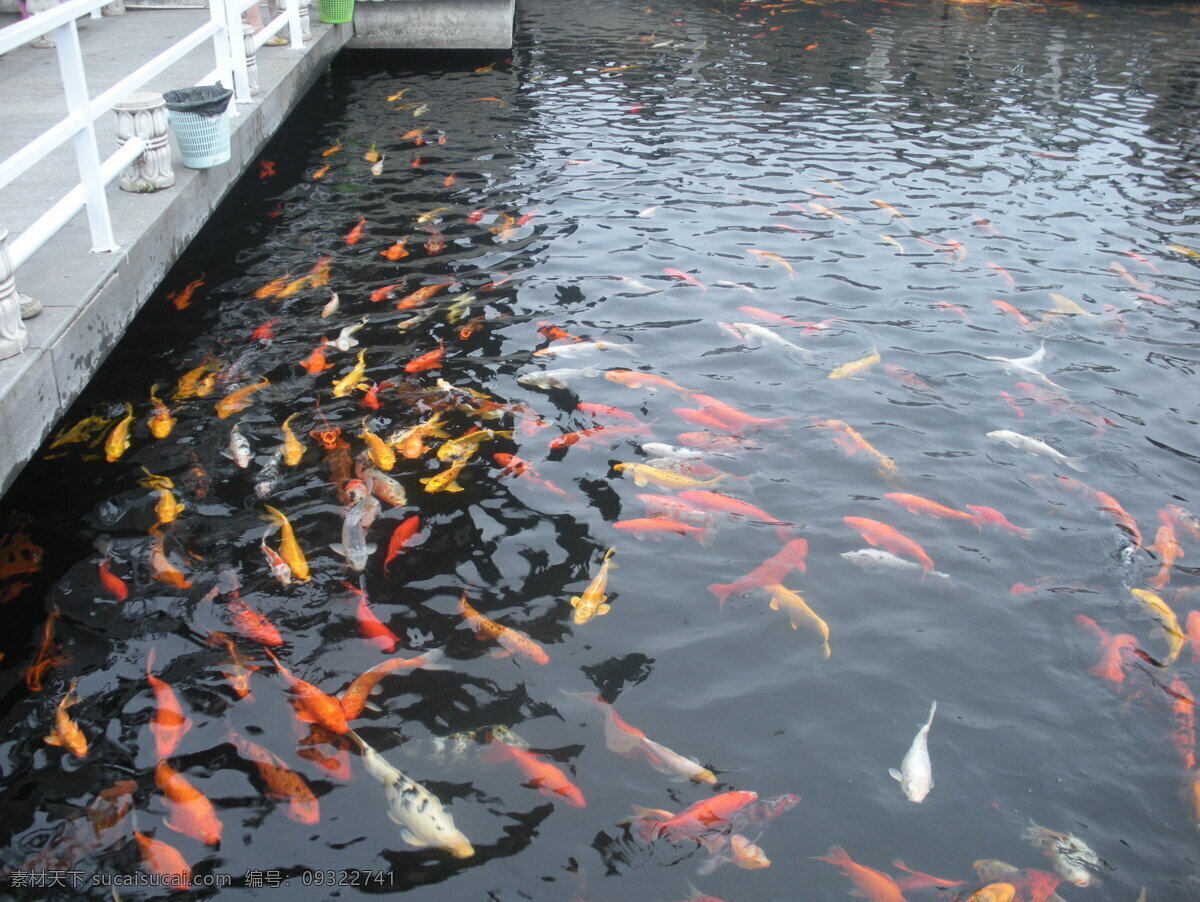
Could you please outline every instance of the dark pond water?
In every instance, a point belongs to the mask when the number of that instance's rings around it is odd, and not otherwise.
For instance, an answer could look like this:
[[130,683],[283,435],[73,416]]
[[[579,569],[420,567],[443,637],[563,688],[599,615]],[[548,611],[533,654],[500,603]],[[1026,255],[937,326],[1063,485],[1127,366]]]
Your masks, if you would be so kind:
[[[61,426],[102,418],[87,440],[49,444],[6,497],[0,857],[16,883],[57,871],[87,887],[12,889],[16,898],[110,898],[104,881],[152,872],[133,832],[171,846],[193,870],[192,896],[322,899],[404,892],[417,899],[758,900],[842,899],[854,880],[873,900],[965,898],[986,882],[1010,883],[1017,899],[1046,899],[1056,861],[1024,836],[1032,823],[1075,837],[1100,859],[1058,886],[1064,900],[1198,899],[1192,697],[1197,687],[1200,527],[1197,366],[1198,6],[1106,3],[557,3],[522,0],[518,45],[509,57],[348,56],[315,88],[183,259]],[[440,650],[442,668],[385,675],[349,725],[388,762],[440,799],[474,854],[414,847],[388,818],[388,798],[351,739],[299,722],[296,691],[272,662],[336,700],[369,667]],[[362,434],[367,429],[401,449],[391,473],[408,498],[374,513],[354,478],[354,459],[380,446]],[[936,699],[927,745],[935,785],[918,804],[892,779]],[[281,585],[260,546],[281,550],[267,504],[289,519],[311,577]],[[606,723],[597,695],[649,739],[710,769],[717,783],[671,779],[664,753]],[[577,625],[572,609],[611,547],[607,614]],[[73,680],[79,701],[64,710],[87,740],[84,757],[43,741]],[[539,644],[476,639],[458,612],[463,593],[472,607]],[[371,553],[359,570],[333,549],[364,524]],[[866,534],[897,554],[874,570],[855,564]],[[150,434],[151,387],[177,421],[163,439]],[[294,466],[277,457],[287,418],[305,449]],[[133,413],[129,449],[103,453],[128,404]],[[697,817],[624,825],[637,806]],[[217,401],[253,384],[246,409],[219,418]],[[362,626],[358,590],[398,645]],[[251,448],[246,469],[225,455],[234,426]],[[813,860],[837,844],[870,872]],[[704,453],[672,469],[655,442]],[[202,795],[222,828],[218,846],[204,841]],[[749,798],[802,800],[700,817]],[[385,567],[390,539],[406,522],[418,531]],[[163,897],[165,888],[121,886],[121,899]],[[326,371],[301,369],[325,338]],[[37,570],[21,552],[22,536],[43,550]],[[445,438],[408,433],[436,416]],[[320,812],[288,798],[307,785]],[[709,586],[736,583],[723,607]],[[941,878],[921,883],[891,862]]]

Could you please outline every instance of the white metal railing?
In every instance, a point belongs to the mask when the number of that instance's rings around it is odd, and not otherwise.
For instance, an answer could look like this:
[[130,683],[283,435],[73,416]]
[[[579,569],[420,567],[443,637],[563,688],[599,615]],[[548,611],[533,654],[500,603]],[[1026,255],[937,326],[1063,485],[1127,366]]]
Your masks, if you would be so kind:
[[[123,100],[204,43],[211,40],[217,65],[199,84],[222,81],[233,86],[235,102],[251,103],[245,39],[240,26],[241,14],[259,0],[209,0],[210,19],[97,96],[90,100],[76,20],[96,13],[112,0],[68,0],[55,7],[0,30],[0,54],[9,52],[52,32],[55,38],[68,115],[0,163],[0,190],[17,179],[68,141],[73,141],[80,182],[8,246],[12,272],[18,269],[80,211],[86,209],[94,252],[109,252],[117,250],[104,188],[145,149],[143,139],[132,137],[106,159],[101,159],[96,137],[96,122]],[[302,49],[300,0],[292,0],[285,11],[274,17],[253,39],[255,48],[287,27],[293,49]],[[237,115],[235,103],[229,111]]]

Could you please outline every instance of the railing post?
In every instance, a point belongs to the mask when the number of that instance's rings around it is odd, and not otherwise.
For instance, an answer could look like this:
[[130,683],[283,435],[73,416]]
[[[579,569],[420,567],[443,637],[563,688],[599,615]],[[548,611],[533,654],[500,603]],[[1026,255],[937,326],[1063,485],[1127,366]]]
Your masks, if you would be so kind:
[[245,53],[248,88],[250,94],[255,95],[260,93],[254,37],[255,33],[254,27],[246,23],[243,27],[243,34]]
[[161,94],[147,92],[133,93],[112,108],[116,116],[116,128],[119,145],[123,145],[132,137],[140,137],[146,142],[146,148],[140,157],[123,172],[119,179],[119,187],[126,192],[146,193],[169,188],[175,184],[175,176],[171,164],[171,154],[168,142],[168,120],[165,101]]
[[229,115],[238,115],[236,103],[250,103],[245,64],[244,44],[240,24],[240,14],[236,11],[234,0],[209,0],[210,18],[218,25],[218,32],[212,37],[218,77],[217,81],[233,88],[235,102],[230,104]]
[[287,16],[289,36],[291,41],[291,49],[303,49],[303,41],[311,39],[311,27],[307,0],[278,0],[278,8],[285,11]]
[[0,226],[0,360],[19,355],[28,346],[28,335],[20,316],[21,296],[16,290],[13,270],[6,243],[8,230]]
[[90,103],[76,21],[73,20],[55,29],[58,57],[68,112],[83,118],[84,123],[73,139],[94,252],[110,252],[117,249],[105,192],[105,183],[101,174],[101,162],[95,132],[95,124],[90,112]]

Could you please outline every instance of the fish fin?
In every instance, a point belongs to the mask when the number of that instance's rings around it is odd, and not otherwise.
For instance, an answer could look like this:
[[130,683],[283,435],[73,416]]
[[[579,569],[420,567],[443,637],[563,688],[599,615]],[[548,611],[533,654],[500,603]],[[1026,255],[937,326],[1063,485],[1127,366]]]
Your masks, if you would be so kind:
[[64,744],[62,740],[58,737],[57,733],[53,732],[44,737],[45,743],[55,746],[63,746]]
[[578,607],[582,600],[579,596],[575,596],[570,598],[570,604],[573,608]]
[[1064,459],[1064,463],[1069,467],[1078,472],[1086,472],[1086,468],[1082,462],[1085,458],[1081,457],[1069,457]]
[[382,708],[373,702],[369,700],[364,703],[364,708],[368,710],[378,713],[382,713]]
[[716,836],[702,837],[698,839],[700,843],[710,855],[714,855],[724,847],[725,843],[725,836],[721,834]]
[[368,555],[373,554],[378,550],[378,545],[368,543],[365,547],[366,552]]
[[347,552],[345,548],[342,544],[338,543],[334,543],[329,546],[332,551],[341,556],[345,557],[347,556]]
[[644,819],[657,820],[668,820],[674,816],[674,813],[661,809],[647,808],[633,803],[632,808],[636,817]]
[[440,663],[445,656],[445,650],[442,648],[436,648],[425,652],[422,656],[425,660],[420,669],[431,670],[449,670],[453,669],[451,665]]
[[901,773],[895,768],[889,768],[888,772],[891,777],[897,781],[901,781],[902,777]]
[[[420,839],[407,828],[402,828],[400,832],[401,838],[407,843],[415,847],[424,847],[429,845],[427,842]],[[389,811],[389,818],[398,823],[392,815]]]
[[[495,648],[489,651],[489,656],[497,659],[511,656],[512,652],[510,650],[502,648]],[[482,639],[486,639],[486,637],[478,637]]]
[[600,605],[599,605],[596,612],[597,616],[607,614],[611,609],[611,605],[605,603]]

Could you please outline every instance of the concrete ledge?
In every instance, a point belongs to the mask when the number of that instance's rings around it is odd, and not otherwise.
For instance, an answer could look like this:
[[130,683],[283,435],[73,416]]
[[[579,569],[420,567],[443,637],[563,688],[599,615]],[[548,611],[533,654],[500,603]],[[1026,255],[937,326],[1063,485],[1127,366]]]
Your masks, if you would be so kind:
[[355,35],[348,45],[350,49],[507,49],[512,48],[515,0],[364,0],[358,0],[354,13]]
[[[285,48],[262,49],[258,54],[260,93],[253,104],[239,107],[240,115],[232,118],[231,161],[204,171],[184,168],[172,142],[177,183],[172,189],[146,195],[129,194],[112,187],[108,193],[120,251],[108,254],[87,253],[90,243],[83,215],[78,216],[17,273],[18,289],[44,302],[44,312],[26,322],[31,345],[22,355],[0,362],[0,494],[7,489],[122,336],[127,327],[182,252],[282,122],[352,36],[352,25],[320,25],[313,16],[313,37],[301,53]],[[187,11],[133,12],[130,16],[187,16]],[[211,67],[211,52],[197,64]],[[194,83],[176,77],[173,87]],[[164,27],[178,31],[177,21]]]

